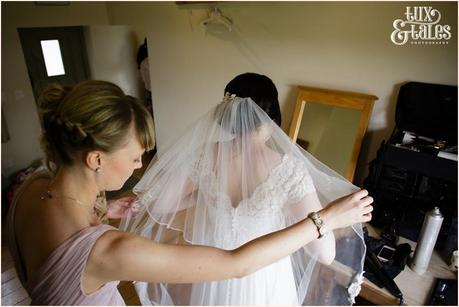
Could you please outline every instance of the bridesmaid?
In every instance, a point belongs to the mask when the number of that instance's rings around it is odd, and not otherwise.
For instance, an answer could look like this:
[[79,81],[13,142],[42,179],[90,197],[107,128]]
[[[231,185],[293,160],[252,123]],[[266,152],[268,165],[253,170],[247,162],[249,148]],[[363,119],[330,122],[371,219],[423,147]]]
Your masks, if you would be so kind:
[[[181,246],[156,243],[122,231],[103,223],[106,217],[120,217],[129,205],[121,201],[113,203],[110,209],[97,198],[101,193],[120,189],[133,172],[142,166],[141,158],[143,153],[155,147],[152,119],[145,107],[135,98],[125,95],[117,85],[101,81],[84,81],[70,88],[57,85],[50,86],[42,95],[39,102],[43,129],[42,143],[47,159],[54,165],[53,172],[41,172],[30,176],[15,195],[8,217],[8,233],[17,271],[21,281],[32,299],[32,304],[43,305],[125,305],[117,287],[120,280],[133,280],[151,282],[188,283],[241,277],[251,273],[290,254],[318,237],[318,230],[312,220],[307,218],[288,228],[258,238],[234,250],[225,250],[203,246]],[[365,189],[337,200],[318,213],[331,230],[371,220],[372,200]]]

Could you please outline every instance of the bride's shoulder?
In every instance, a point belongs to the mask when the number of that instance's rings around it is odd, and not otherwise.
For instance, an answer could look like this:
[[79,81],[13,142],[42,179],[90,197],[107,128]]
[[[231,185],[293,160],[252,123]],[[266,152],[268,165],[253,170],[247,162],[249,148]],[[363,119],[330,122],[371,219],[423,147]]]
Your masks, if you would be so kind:
[[279,162],[281,162],[283,158],[283,154],[279,153],[279,152],[272,149],[266,146],[262,152],[262,153],[265,158],[269,158],[267,160],[272,162],[275,165],[279,164]]
[[264,154],[267,161],[270,161],[272,168],[272,172],[285,175],[292,174],[301,174],[308,173],[306,163],[300,158],[291,153],[280,153],[272,149],[268,148]]
[[293,169],[297,172],[303,172],[307,171],[307,169],[305,161],[301,158],[290,153],[285,153],[282,158],[285,163],[286,166]]
[[303,198],[305,194],[315,192],[315,187],[306,162],[300,157],[290,154],[285,154],[283,157],[283,165],[281,173],[282,173],[281,177],[285,178],[285,182],[283,186],[288,192],[287,194],[290,201],[294,203],[298,202]]

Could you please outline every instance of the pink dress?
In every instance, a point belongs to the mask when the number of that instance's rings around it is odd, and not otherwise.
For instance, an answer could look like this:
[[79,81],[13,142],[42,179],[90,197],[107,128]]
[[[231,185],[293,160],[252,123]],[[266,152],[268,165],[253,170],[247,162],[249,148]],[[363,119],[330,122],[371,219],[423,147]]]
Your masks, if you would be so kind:
[[10,249],[14,260],[17,273],[20,280],[32,299],[31,305],[125,305],[124,301],[121,296],[117,288],[119,281],[109,282],[96,291],[90,294],[84,294],[81,285],[82,273],[89,255],[97,239],[107,231],[117,229],[111,226],[103,224],[82,229],[75,233],[63,242],[54,250],[51,253],[39,269],[34,272],[31,276],[27,276],[26,268],[21,258],[14,231],[14,218],[16,206],[18,198],[22,193],[25,187],[29,185],[32,181],[40,177],[49,178],[51,174],[42,172],[31,175],[16,193],[9,210],[8,223],[8,232]]

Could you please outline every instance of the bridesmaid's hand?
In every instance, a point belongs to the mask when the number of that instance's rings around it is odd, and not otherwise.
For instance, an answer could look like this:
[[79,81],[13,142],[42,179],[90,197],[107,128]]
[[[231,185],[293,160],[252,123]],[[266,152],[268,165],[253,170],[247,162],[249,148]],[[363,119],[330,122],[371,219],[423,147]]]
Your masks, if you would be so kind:
[[369,195],[366,189],[361,190],[335,200],[329,204],[326,208],[322,209],[320,212],[323,217],[324,223],[326,223],[330,229],[337,229],[347,227],[357,223],[369,222],[372,217],[373,206],[371,205],[373,202],[373,198]]
[[121,198],[107,201],[107,217],[110,219],[119,219],[125,217],[129,211],[136,211],[136,209],[134,205],[135,197],[123,197]]

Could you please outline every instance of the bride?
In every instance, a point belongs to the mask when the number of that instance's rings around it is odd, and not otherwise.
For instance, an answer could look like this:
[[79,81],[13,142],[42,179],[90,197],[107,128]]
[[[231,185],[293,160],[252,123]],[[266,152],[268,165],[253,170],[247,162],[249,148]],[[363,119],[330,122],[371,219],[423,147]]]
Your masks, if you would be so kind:
[[[152,240],[173,244],[188,244],[213,246],[225,249],[234,249],[255,238],[286,227],[321,209],[334,200],[358,189],[292,142],[280,128],[280,113],[275,86],[270,79],[264,76],[249,73],[238,76],[227,85],[227,93],[222,101],[199,120],[177,143],[173,145],[148,168],[144,176],[133,190],[138,196],[136,203],[138,212],[130,214],[122,222],[121,228],[141,235]],[[365,247],[360,224],[330,232],[316,220],[321,236],[295,253],[243,278],[191,284],[155,284],[139,282],[135,285],[142,304],[151,305],[339,305],[352,304],[359,291],[362,278]]]

